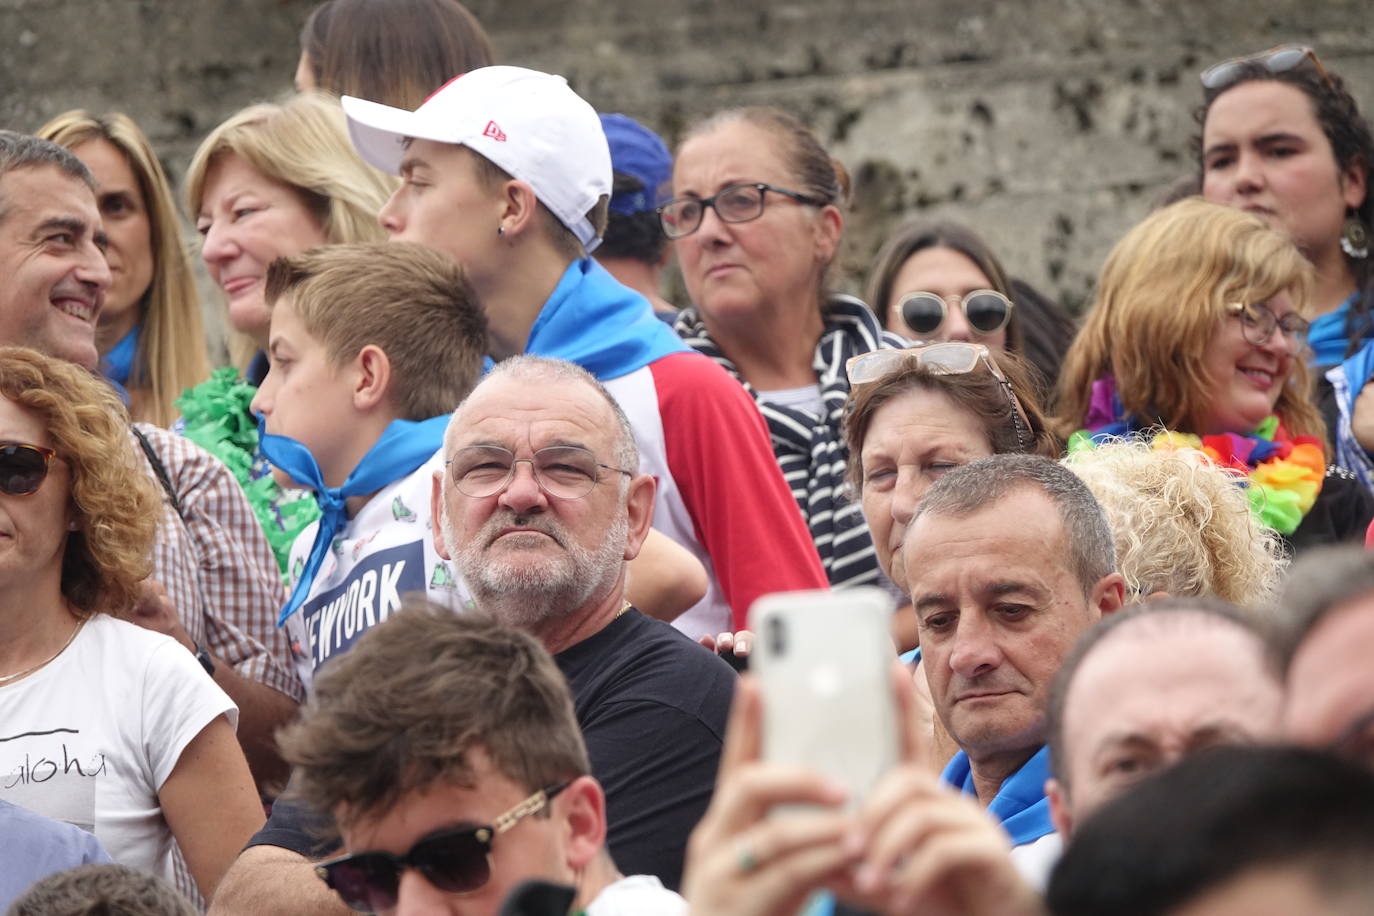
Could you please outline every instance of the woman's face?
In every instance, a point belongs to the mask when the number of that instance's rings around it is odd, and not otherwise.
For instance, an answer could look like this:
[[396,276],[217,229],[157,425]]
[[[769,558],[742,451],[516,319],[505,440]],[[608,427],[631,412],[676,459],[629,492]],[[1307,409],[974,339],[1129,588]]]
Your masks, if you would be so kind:
[[[67,464],[59,455],[50,460],[46,477],[36,491],[28,495],[14,496],[0,492],[0,591],[17,581],[30,582],[45,575],[55,576],[59,580],[70,520],[70,478]],[[53,443],[39,418],[9,398],[0,396],[0,445],[21,444],[52,447]]]
[[122,151],[107,140],[93,139],[73,147],[72,151],[91,171],[97,182],[97,201],[103,226],[110,240],[106,255],[113,281],[98,320],[98,337],[102,354],[131,330],[141,317],[140,306],[152,282],[154,270],[151,224],[148,207],[128,159]]
[[[969,326],[958,299],[975,290],[992,288],[991,281],[971,258],[957,250],[945,247],[927,247],[913,254],[904,262],[894,276],[888,306],[887,329],[904,336],[931,341],[956,341],[980,343],[995,351],[1004,350],[1006,345],[1006,326],[986,335]],[[917,335],[903,322],[898,305],[906,294],[919,291],[932,292],[946,301],[946,319],[934,334]]]
[[1365,173],[1357,167],[1339,169],[1331,146],[1315,116],[1311,101],[1299,88],[1272,80],[1256,80],[1239,84],[1217,96],[1207,114],[1203,130],[1203,195],[1209,200],[1255,213],[1271,226],[1287,234],[1301,250],[1317,263],[1337,245],[1347,209],[1358,206],[1365,196]]
[[[724,223],[713,209],[707,209],[698,230],[674,243],[690,298],[709,322],[728,324],[734,318],[764,313],[772,315],[817,314],[820,279],[839,242],[844,220],[833,206],[817,208],[773,192],[765,192],[763,213],[755,220],[741,223]],[[679,152],[674,171],[673,196],[711,197],[724,188],[747,183],[765,183],[806,194],[778,151],[782,141],[771,132],[736,120],[688,140]]]
[[[1236,315],[1221,319],[1204,360],[1203,370],[1208,379],[1208,411],[1197,433],[1206,435],[1226,432],[1248,434],[1272,413],[1293,366],[1291,346],[1281,329],[1277,329],[1259,346],[1247,340],[1242,319]],[[1265,304],[1278,320],[1294,311],[1291,297],[1285,292],[1270,298]]]
[[938,477],[946,471],[995,453],[981,420],[942,392],[921,388],[905,392],[883,403],[872,415],[859,458],[863,473],[862,506],[882,570],[902,589],[906,589],[905,572],[892,559],[898,558],[905,531],[917,503]]
[[270,317],[262,295],[267,267],[278,257],[294,255],[328,241],[323,226],[293,187],[266,176],[235,154],[225,154],[217,159],[207,173],[196,227],[202,236],[202,256],[211,277],[227,296],[230,322],[235,329],[253,338],[261,349],[267,346]]

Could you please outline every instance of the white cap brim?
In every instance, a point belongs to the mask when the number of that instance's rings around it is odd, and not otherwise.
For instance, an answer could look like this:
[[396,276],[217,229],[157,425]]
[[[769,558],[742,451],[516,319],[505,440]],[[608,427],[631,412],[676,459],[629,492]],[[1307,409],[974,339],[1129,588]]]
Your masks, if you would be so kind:
[[431,119],[417,117],[417,113],[350,96],[343,96],[341,101],[353,145],[361,157],[372,166],[389,174],[398,175],[408,139],[417,138],[449,143],[459,142],[456,138],[442,135],[442,131],[437,131]]

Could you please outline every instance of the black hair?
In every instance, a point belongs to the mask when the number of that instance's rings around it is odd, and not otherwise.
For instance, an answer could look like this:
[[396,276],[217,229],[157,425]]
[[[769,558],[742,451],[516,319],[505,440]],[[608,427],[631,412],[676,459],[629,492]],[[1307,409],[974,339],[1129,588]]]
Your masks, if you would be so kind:
[[1078,828],[1051,876],[1046,901],[1054,916],[1161,916],[1258,869],[1292,869],[1308,877],[1315,891],[1334,900],[1357,900],[1366,912],[1374,902],[1374,773],[1326,754],[1296,747],[1219,747],[1190,756],[1103,805]]
[[[637,260],[649,265],[657,265],[661,260],[668,241],[662,230],[657,212],[652,209],[631,214],[624,214],[611,209],[608,214],[607,226],[601,243],[595,253],[598,258],[623,258]],[[641,180],[625,173],[615,172],[613,176],[613,195],[643,191],[645,186]]]

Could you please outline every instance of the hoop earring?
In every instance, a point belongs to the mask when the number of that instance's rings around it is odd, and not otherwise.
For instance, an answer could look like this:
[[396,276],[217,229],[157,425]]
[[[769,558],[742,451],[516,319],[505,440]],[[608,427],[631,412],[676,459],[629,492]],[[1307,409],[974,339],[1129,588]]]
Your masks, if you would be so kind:
[[1340,238],[1340,245],[1343,252],[1348,256],[1355,259],[1363,259],[1369,256],[1368,237],[1368,230],[1353,211],[1344,222]]

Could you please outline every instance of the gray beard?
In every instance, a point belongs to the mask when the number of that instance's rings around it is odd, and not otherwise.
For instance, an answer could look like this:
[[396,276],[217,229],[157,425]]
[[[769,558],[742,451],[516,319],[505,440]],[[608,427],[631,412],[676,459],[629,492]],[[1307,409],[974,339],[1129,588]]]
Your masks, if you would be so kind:
[[[609,592],[622,573],[629,521],[623,512],[610,524],[601,542],[591,549],[571,541],[566,530],[550,517],[492,516],[474,538],[452,554],[477,606],[509,626],[524,630],[537,630],[550,621],[566,617]],[[518,557],[495,559],[487,555],[487,550],[498,529],[512,523],[542,526],[566,551],[561,557],[523,564]],[[441,522],[449,549],[459,541],[445,508]]]

